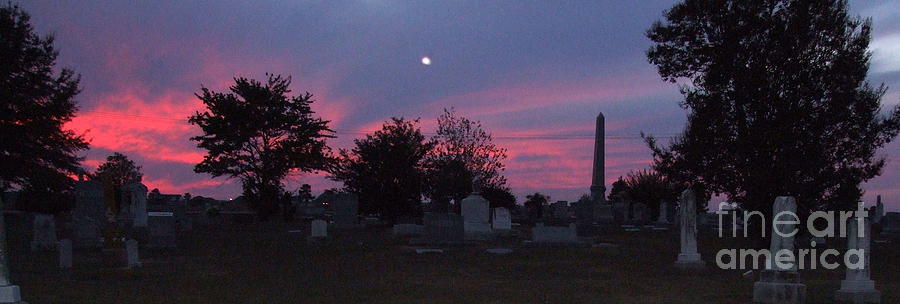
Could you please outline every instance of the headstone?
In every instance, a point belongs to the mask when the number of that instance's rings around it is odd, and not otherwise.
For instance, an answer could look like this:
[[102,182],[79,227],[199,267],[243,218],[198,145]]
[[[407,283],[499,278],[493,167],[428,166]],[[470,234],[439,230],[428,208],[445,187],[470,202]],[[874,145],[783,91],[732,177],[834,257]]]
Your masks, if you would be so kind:
[[510,213],[508,209],[503,207],[498,207],[500,208],[495,208],[493,214],[492,229],[496,231],[504,232],[508,232],[511,228],[511,217]]
[[327,231],[327,222],[323,220],[318,219],[311,222],[310,238],[323,238],[328,236]]
[[[870,246],[871,226],[867,217],[853,217],[848,219],[847,228],[848,248],[846,260],[849,262],[847,266],[853,265],[862,265],[861,269],[855,269],[847,267],[845,279],[841,281],[841,288],[836,292],[835,297],[838,301],[857,303],[881,303],[881,295],[879,291],[875,289],[874,281],[870,279],[871,270],[870,265]],[[850,254],[851,250],[854,250],[856,254]]]
[[423,219],[425,230],[426,242],[433,244],[453,244],[463,242],[465,233],[464,228],[464,220],[462,216],[456,214],[438,213],[425,213]]
[[[759,281],[755,282],[753,292],[753,303],[805,303],[806,293],[806,286],[800,282],[797,270],[797,263],[782,263],[782,265],[771,260],[766,262],[766,269],[761,272]],[[788,219],[794,218],[790,214],[796,215],[797,208],[795,198],[788,196],[777,197],[772,210],[772,230],[770,246],[770,257],[776,257],[780,251],[789,251],[794,255],[794,235],[788,233],[795,229],[796,224]]]
[[147,202],[146,204],[147,196],[147,187],[141,183],[133,183],[122,186],[122,199],[133,221],[133,227],[147,227]]
[[56,234],[55,219],[54,215],[39,213],[35,213],[33,219],[33,236],[30,247],[32,251],[43,250],[52,250],[56,248],[58,242]]
[[177,225],[175,217],[172,212],[148,212],[148,236],[149,238],[147,246],[153,248],[169,248],[176,247],[177,243]]
[[393,236],[404,236],[423,235],[425,229],[423,225],[409,224],[395,224],[393,227]]
[[589,237],[593,236],[595,232],[594,225],[595,212],[594,208],[596,204],[592,201],[582,199],[577,202],[575,207],[577,234],[580,237]]
[[334,210],[334,229],[350,229],[358,227],[358,197],[354,194],[343,193],[339,195],[336,195],[334,201],[332,202]]
[[543,226],[541,223],[532,228],[532,238],[533,242],[538,243],[578,243],[580,242],[578,238],[575,223],[567,227],[553,226]]
[[138,243],[136,240],[130,239],[125,242],[125,246],[127,254],[127,268],[136,268],[141,266],[139,259]]
[[683,191],[681,195],[680,223],[680,252],[676,262],[676,266],[682,268],[700,268],[705,265],[697,249],[697,243],[696,200],[694,192],[689,189]]
[[[6,232],[6,226],[4,222],[3,216],[0,216],[0,303],[22,303],[19,286],[12,284],[10,280],[7,255]],[[0,201],[0,215],[4,209],[4,205],[1,198]]]
[[72,241],[69,239],[64,239],[59,241],[58,249],[59,259],[59,267],[62,269],[69,269],[73,267],[73,252]]
[[872,223],[876,224],[880,223],[884,215],[884,206],[881,199],[881,195],[877,195],[877,201],[875,207],[875,211],[873,215],[872,216]]
[[106,211],[104,203],[102,183],[95,181],[79,181],[74,184],[76,189],[75,202],[72,212],[72,222],[75,236],[73,243],[76,248],[100,248],[102,245],[102,230],[106,222]]
[[657,221],[657,223],[662,224],[669,224],[670,222],[668,213],[669,211],[669,203],[665,201],[664,201],[659,204],[659,215]]
[[[464,220],[464,224],[465,238],[477,240],[489,238],[492,232],[490,222],[490,216],[489,201],[482,197],[479,192],[479,188],[475,185],[473,185],[473,192],[467,197],[461,201],[461,214]],[[473,184],[477,183],[477,179]]]

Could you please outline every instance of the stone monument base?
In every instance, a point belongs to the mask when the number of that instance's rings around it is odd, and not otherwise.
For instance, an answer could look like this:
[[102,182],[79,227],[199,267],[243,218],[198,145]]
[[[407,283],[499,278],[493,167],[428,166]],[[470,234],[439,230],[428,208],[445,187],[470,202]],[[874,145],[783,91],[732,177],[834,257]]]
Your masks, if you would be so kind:
[[836,292],[835,297],[836,301],[840,302],[857,303],[881,303],[881,295],[879,291],[874,288],[874,281],[870,280],[841,280],[841,289]]
[[682,269],[702,269],[706,267],[705,262],[702,261],[699,253],[687,254],[683,253],[678,255],[678,258],[675,263],[675,267]]
[[760,279],[754,284],[753,295],[753,303],[791,304],[795,303],[800,304],[805,303],[806,293],[806,285],[799,282],[798,272],[789,271],[763,270],[760,275]]
[[0,286],[0,303],[7,303],[24,304],[28,304],[23,301],[22,302],[19,287],[16,285],[9,285],[5,286]]
[[490,240],[494,238],[493,231],[489,223],[465,222],[463,223],[464,229],[464,240]]

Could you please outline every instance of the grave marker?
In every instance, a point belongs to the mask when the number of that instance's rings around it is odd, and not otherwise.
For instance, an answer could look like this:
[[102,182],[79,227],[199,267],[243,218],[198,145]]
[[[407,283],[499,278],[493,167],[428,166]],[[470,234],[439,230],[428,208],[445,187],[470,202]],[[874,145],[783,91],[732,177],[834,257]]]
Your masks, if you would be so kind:
[[[870,266],[870,244],[871,226],[868,218],[860,217],[853,217],[848,219],[847,228],[848,247],[847,255],[852,250],[859,254],[849,254],[847,258],[849,262],[848,266],[853,265],[862,264],[862,269],[857,269],[847,268],[845,279],[841,281],[841,288],[836,292],[835,296],[836,300],[841,301],[857,303],[881,303],[881,295],[879,291],[875,289],[874,282],[870,278],[871,269]],[[860,259],[860,253],[862,256],[862,262]],[[859,229],[862,223],[862,230]]]
[[[799,281],[797,269],[797,263],[777,263],[773,261],[767,261],[765,270],[761,272],[759,281],[754,284],[753,295],[753,303],[805,303],[806,293],[806,286]],[[777,197],[773,207],[772,230],[777,231],[788,232],[794,230],[796,224],[788,219],[792,218],[790,214],[796,214],[797,208],[795,198],[788,196]],[[779,251],[789,251],[794,254],[794,235],[787,233],[781,233],[773,232],[771,236],[770,251],[772,257],[777,256]]]

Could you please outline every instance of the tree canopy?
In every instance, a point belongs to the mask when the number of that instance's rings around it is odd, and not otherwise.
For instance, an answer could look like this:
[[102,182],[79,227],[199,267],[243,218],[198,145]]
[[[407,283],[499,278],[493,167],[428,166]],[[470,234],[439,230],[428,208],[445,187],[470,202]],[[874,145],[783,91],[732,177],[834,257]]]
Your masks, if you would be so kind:
[[655,23],[647,34],[654,43],[647,53],[650,62],[656,65],[663,80],[674,82],[684,79],[682,106],[689,110],[688,121],[682,136],[667,146],[660,146],[653,137],[646,138],[654,157],[654,168],[668,178],[707,185],[709,191],[726,195],[745,209],[770,212],[775,196],[795,195],[801,216],[818,209],[850,209],[862,195],[860,184],[880,174],[885,159],[876,155],[876,151],[894,139],[900,129],[900,106],[881,113],[880,101],[886,90],[884,86],[872,86],[866,80],[870,56],[867,50],[871,37],[871,21],[849,16],[847,1],[782,0],[778,1],[684,0],[665,12],[665,21]]
[[503,161],[507,158],[506,150],[493,143],[492,136],[482,128],[482,123],[457,115],[454,109],[444,109],[444,113],[438,118],[438,128],[434,137],[435,144],[434,148],[427,158],[428,174],[431,185],[429,196],[432,200],[453,199],[457,201],[461,200],[471,192],[473,180],[477,177],[480,181],[483,188],[491,187],[502,188],[506,186],[506,180],[502,173],[505,168]]
[[332,172],[330,179],[343,182],[345,191],[359,194],[360,212],[382,215],[383,219],[393,222],[402,217],[416,217],[421,215],[422,211],[421,205],[423,196],[428,186],[425,179],[425,156],[433,149],[434,143],[426,139],[418,127],[419,119],[413,120],[401,118],[393,118],[383,124],[381,129],[361,139],[354,140],[354,146],[351,150],[341,149],[339,158]]
[[208,152],[203,161],[195,166],[195,172],[240,179],[243,185],[244,196],[259,213],[262,220],[278,210],[279,203],[284,197],[282,180],[290,173],[302,174],[325,169],[330,159],[330,151],[325,140],[334,136],[328,126],[329,121],[318,118],[310,107],[313,102],[311,93],[289,97],[291,79],[276,75],[269,75],[265,83],[241,77],[236,78],[228,93],[216,92],[204,87],[197,96],[207,108],[205,112],[197,112],[189,118],[189,122],[200,127],[204,134],[190,138]]
[[33,206],[35,211],[55,213],[67,207],[75,184],[69,176],[81,173],[79,151],[87,149],[88,145],[83,136],[62,128],[75,116],[77,109],[75,98],[79,91],[79,78],[72,70],[65,68],[55,72],[58,53],[53,45],[54,39],[51,35],[43,37],[35,33],[30,22],[30,16],[15,4],[0,5],[0,156],[0,192],[17,186],[25,192],[22,201],[43,206]]
[[107,157],[106,162],[102,163],[98,168],[90,177],[93,179],[111,183],[113,186],[120,187],[127,184],[134,183],[142,181],[143,173],[141,173],[141,166],[137,166],[133,161],[123,154],[116,152],[114,154]]

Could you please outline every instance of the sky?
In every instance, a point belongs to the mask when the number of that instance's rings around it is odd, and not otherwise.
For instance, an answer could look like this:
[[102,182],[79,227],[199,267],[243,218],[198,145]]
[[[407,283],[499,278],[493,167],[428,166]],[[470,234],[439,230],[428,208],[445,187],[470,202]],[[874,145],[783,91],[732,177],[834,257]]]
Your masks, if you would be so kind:
[[[354,139],[376,130],[391,117],[421,118],[422,131],[432,133],[443,108],[454,107],[459,114],[480,121],[499,145],[508,149],[505,174],[513,192],[521,202],[526,194],[538,191],[550,194],[553,200],[575,200],[590,189],[594,120],[601,111],[606,118],[606,186],[629,171],[646,168],[651,164],[650,152],[639,136],[640,132],[666,137],[680,133],[687,113],[677,105],[681,97],[676,86],[662,81],[644,54],[651,43],[643,34],[675,1],[404,1],[373,0],[323,1],[97,1],[30,0],[22,3],[38,33],[55,35],[59,66],[71,68],[81,75],[80,113],[67,127],[85,134],[92,144],[84,163],[91,171],[113,152],[122,152],[143,167],[144,183],[165,193],[186,193],[224,199],[240,195],[239,181],[194,173],[192,168],[205,154],[188,138],[200,134],[200,129],[187,123],[187,117],[204,107],[194,95],[202,87],[224,92],[236,77],[263,79],[266,73],[292,76],[294,93],[311,92],[314,96],[313,110],[330,123],[338,138],[328,141],[332,148],[351,148]],[[849,1],[854,14],[873,18],[872,64],[868,80],[890,87],[882,102],[887,109],[900,99],[900,1]],[[900,143],[894,142],[879,152],[889,160],[882,175],[864,185],[867,203],[880,193],[888,210],[900,211]],[[339,185],[319,174],[288,177],[287,188],[294,191],[302,183],[312,184],[315,193]],[[430,66],[421,64],[423,56],[431,59]]]

